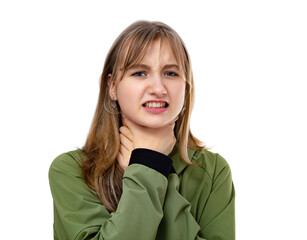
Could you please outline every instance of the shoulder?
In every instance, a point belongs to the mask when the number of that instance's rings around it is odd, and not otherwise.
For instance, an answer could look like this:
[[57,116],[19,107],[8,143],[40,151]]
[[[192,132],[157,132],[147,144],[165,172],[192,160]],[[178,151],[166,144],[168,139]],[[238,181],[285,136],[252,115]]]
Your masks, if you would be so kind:
[[201,149],[195,150],[189,149],[191,162],[197,164],[193,167],[200,168],[202,168],[210,177],[212,180],[216,179],[221,172],[226,172],[227,174],[231,174],[231,172],[230,167],[228,163],[220,154],[212,152],[206,149]]
[[85,155],[81,150],[76,150],[72,151],[66,152],[58,156],[53,160],[49,169],[49,177],[55,172],[61,172],[72,175],[77,176],[81,176],[81,170],[80,165]]

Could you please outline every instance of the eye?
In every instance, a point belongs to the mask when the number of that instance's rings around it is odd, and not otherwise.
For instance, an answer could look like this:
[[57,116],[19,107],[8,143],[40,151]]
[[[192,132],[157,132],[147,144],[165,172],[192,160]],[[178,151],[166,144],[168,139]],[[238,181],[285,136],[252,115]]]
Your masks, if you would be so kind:
[[145,72],[136,72],[131,75],[137,77],[142,77],[146,76]]
[[176,77],[179,75],[175,72],[171,71],[168,72],[167,71],[165,75],[171,77]]

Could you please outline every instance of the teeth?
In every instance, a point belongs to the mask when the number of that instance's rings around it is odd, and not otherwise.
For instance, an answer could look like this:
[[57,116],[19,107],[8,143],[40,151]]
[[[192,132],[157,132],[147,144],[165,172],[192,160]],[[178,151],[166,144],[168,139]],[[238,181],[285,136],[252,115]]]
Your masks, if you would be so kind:
[[165,107],[166,103],[164,102],[146,102],[145,105],[145,107],[150,108],[160,108]]

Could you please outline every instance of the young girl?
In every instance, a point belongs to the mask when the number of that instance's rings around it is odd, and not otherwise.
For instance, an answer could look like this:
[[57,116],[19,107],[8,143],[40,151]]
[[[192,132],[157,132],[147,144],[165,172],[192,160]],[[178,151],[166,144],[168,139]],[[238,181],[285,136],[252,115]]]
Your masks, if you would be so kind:
[[235,239],[234,204],[235,197],[230,169],[226,161],[219,155],[206,150],[198,139],[192,135],[189,126],[194,96],[193,78],[189,56],[184,44],[176,32],[164,23],[140,21],[134,23],[124,30],[116,40],[108,53],[101,77],[100,93],[96,110],[89,134],[83,148],[60,155],[52,163],[49,173],[50,186],[54,202],[54,239],[141,240],[180,240],[208,239],[230,240]]

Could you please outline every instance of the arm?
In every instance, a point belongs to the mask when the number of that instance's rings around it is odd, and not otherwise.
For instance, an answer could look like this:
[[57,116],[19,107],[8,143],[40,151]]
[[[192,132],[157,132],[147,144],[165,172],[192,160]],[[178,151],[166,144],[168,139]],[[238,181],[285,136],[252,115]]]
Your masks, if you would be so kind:
[[64,154],[58,157],[50,167],[49,176],[51,191],[54,199],[55,219],[54,227],[55,233],[59,239],[76,239],[123,240],[134,240],[155,239],[158,227],[163,216],[163,212],[162,208],[167,187],[167,180],[168,170],[172,163],[167,157],[153,160],[156,162],[163,161],[163,169],[158,167],[161,164],[146,166],[149,162],[154,162],[150,158],[156,156],[154,152],[146,155],[141,149],[133,150],[130,164],[125,171],[123,179],[123,192],[117,210],[110,214],[102,204],[96,194],[89,190],[81,177],[81,171],[76,163],[69,154]]
[[[197,204],[199,209],[204,205],[200,218],[197,222],[190,212],[191,206],[189,202],[178,192],[179,188],[179,177],[175,174],[170,174],[168,180],[168,188],[163,209],[164,211],[164,216],[161,222],[158,233],[163,233],[167,235],[158,235],[157,239],[174,239],[197,240],[213,239],[226,240],[231,240],[235,239],[234,212],[234,192],[230,169],[228,165],[224,159],[217,155],[216,166],[216,171],[212,180],[212,185],[205,203],[199,202]],[[191,188],[196,186],[187,186]]]
[[204,208],[202,217],[200,221],[201,229],[201,234],[205,236],[209,239],[234,240],[235,238],[235,192],[232,180],[231,170],[227,162],[220,155],[216,155],[216,170],[213,177],[211,189],[209,197]]

